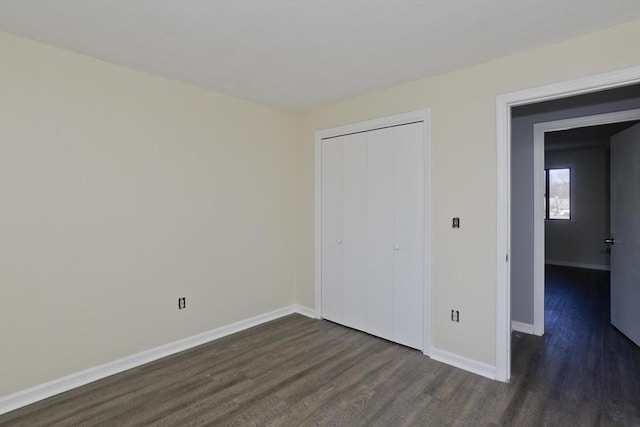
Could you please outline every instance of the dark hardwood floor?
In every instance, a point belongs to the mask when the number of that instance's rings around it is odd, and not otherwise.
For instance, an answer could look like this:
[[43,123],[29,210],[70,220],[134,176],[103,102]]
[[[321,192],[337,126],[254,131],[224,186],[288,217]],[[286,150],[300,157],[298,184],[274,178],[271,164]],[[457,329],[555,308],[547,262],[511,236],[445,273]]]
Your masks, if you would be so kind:
[[640,426],[640,349],[609,324],[609,286],[607,273],[547,266],[546,315],[546,336],[536,337],[514,332],[512,378],[511,384],[500,383],[430,360],[419,352],[328,322],[292,315],[113,376],[0,416],[0,425],[48,426],[53,425],[151,425],[174,426],[193,425],[280,426],[319,425],[352,426],[423,426],[438,425],[493,426],[497,425],[548,426]]

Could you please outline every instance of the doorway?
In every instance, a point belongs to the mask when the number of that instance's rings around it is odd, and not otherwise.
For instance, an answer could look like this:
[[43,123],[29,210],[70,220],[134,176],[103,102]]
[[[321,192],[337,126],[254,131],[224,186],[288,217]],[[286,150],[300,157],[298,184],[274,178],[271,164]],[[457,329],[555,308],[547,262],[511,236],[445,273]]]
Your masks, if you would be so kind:
[[[610,171],[617,173],[636,173],[632,164],[620,165],[610,155],[610,146],[617,143],[623,131],[640,123],[640,110],[580,118],[580,121],[598,122],[603,118],[636,118],[631,120],[544,132],[544,169],[537,171],[544,176],[543,196],[544,212],[544,231],[541,236],[544,258],[538,261],[543,263],[543,283],[536,283],[536,292],[543,295],[542,301],[536,301],[542,312],[542,329],[552,328],[556,336],[568,323],[575,322],[571,327],[573,335],[583,337],[593,333],[588,327],[594,325],[602,331],[611,330],[610,340],[616,339],[611,323],[625,335],[631,332],[616,322],[616,312],[627,313],[626,303],[610,295],[622,294],[627,299],[634,300],[635,291],[626,289],[629,281],[610,280],[611,243],[607,243],[614,230],[611,197]],[[633,261],[621,264],[620,253],[615,253],[615,267],[618,278],[627,271],[632,273],[636,268]],[[617,210],[632,211],[635,197],[616,200]],[[574,340],[576,348],[587,346],[581,339]],[[542,127],[551,127],[550,123],[542,123]]]
[[608,89],[628,86],[640,83],[640,67],[636,66],[621,70],[562,83],[500,95],[496,100],[497,112],[497,200],[496,291],[496,380],[507,382],[511,376],[511,313],[512,309],[511,298],[512,288],[511,269],[513,260],[511,248],[512,240],[512,182],[511,172],[512,130],[512,108],[520,106],[596,92]]
[[[559,156],[554,154],[555,161],[551,164],[545,161],[545,152],[547,148],[557,153],[563,150],[575,153],[575,148],[608,149],[609,137],[640,121],[640,109],[634,109],[539,123],[534,125],[534,157],[533,161],[534,179],[534,196],[533,211],[541,214],[533,214],[533,324],[531,330],[522,330],[537,335],[544,335],[544,298],[545,262],[550,261],[567,266],[601,269],[608,266],[608,257],[602,254],[598,234],[602,234],[601,239],[606,238],[609,230],[608,223],[608,209],[599,209],[599,216],[607,218],[598,221],[592,215],[575,212],[566,219],[544,219],[547,184],[545,186],[545,169],[564,167],[570,171],[575,164],[570,155]],[[557,255],[547,256],[545,236],[547,229],[564,235],[555,240],[565,243],[565,249],[579,248],[586,253],[576,257],[559,260]],[[597,169],[597,158],[587,155],[582,156],[583,166],[592,169]],[[585,211],[594,199],[587,194],[581,192]],[[578,238],[582,239],[581,247],[577,242],[567,246],[568,242],[575,242]],[[608,201],[608,186],[606,192],[601,198]],[[589,176],[581,175],[586,186]],[[577,223],[576,215],[583,219]],[[575,191],[575,175],[572,186]],[[602,229],[603,221],[608,228]],[[600,155],[609,155],[607,150]]]

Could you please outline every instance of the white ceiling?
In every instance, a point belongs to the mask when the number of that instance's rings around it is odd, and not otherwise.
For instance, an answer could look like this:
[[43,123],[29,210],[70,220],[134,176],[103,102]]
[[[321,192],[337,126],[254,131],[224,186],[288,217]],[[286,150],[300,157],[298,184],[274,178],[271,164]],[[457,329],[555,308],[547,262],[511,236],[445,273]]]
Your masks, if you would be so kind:
[[112,62],[258,102],[289,109],[300,110],[523,51],[640,18],[640,0],[166,0],[0,0],[0,30],[12,33]]

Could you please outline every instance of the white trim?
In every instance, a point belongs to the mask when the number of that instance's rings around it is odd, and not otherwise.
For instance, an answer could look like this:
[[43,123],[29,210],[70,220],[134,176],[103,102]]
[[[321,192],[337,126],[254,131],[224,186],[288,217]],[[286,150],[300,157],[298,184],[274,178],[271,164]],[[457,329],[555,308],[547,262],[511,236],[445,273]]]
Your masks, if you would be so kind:
[[321,143],[322,139],[316,131],[315,138],[314,169],[314,259],[314,298],[315,318],[320,319],[322,315],[321,278],[321,210],[321,158]]
[[299,313],[305,315],[313,311],[305,307],[292,305],[236,322],[138,353],[68,375],[0,398],[0,415],[38,401],[104,378],[159,359],[244,330],[293,313]]
[[428,122],[428,118],[430,114],[430,109],[422,109],[390,116],[364,121],[335,127],[317,131],[315,135],[316,141],[324,139],[373,130],[381,128],[402,125],[415,122]]
[[431,287],[432,281],[431,219],[431,172],[432,168],[431,157],[431,141],[430,137],[431,131],[430,110],[426,110],[423,117],[424,144],[424,165],[425,169],[424,184],[425,203],[424,216],[424,271],[423,275],[424,285],[424,309],[423,313],[424,329],[423,354],[430,356],[432,347],[431,335],[432,313],[431,299],[432,291]]
[[310,318],[316,318],[316,314],[314,309],[296,304],[292,307],[294,312]]
[[496,371],[494,366],[461,356],[447,351],[435,348],[431,348],[431,359],[459,368],[491,379],[496,379]]
[[424,277],[423,294],[425,299],[423,317],[424,327],[423,346],[422,350],[425,355],[429,355],[431,348],[431,336],[430,332],[431,322],[431,189],[431,172],[430,109],[423,109],[405,113],[316,131],[315,136],[315,152],[314,219],[315,252],[314,257],[314,296],[315,318],[322,318],[321,289],[321,226],[322,222],[321,213],[321,143],[323,139],[336,137],[344,135],[411,123],[422,122],[423,127],[425,166],[424,186],[426,195],[425,200],[424,249],[425,258],[424,267]]
[[[544,153],[544,133],[541,142],[536,138],[538,124],[534,124],[533,161],[533,174],[534,202],[533,207],[534,211],[533,228],[534,232],[533,263],[533,281],[534,285],[533,294],[533,326],[535,334],[541,336],[544,334],[544,262],[542,268],[538,268],[538,260],[544,260],[545,255],[544,238],[544,231],[545,223],[544,214],[535,214],[536,212],[541,213],[543,209],[543,198],[545,193],[544,178],[544,170],[545,166]],[[537,232],[542,229],[542,242],[537,240]],[[542,312],[540,309],[539,301],[542,301]],[[542,168],[542,173],[537,173],[539,168]],[[541,283],[541,286],[537,286],[536,283]],[[574,192],[571,190],[572,197]]]
[[[543,263],[549,265],[560,266],[586,269],[604,271],[610,271],[610,266],[608,265],[593,264],[559,260],[547,260]],[[543,307],[544,310],[544,304]]]
[[[544,188],[543,187],[545,162],[544,143],[545,133],[549,132],[635,120],[640,120],[640,109],[633,109],[601,114],[591,115],[538,123],[534,124],[533,140],[534,158],[533,168],[534,176],[534,213],[543,211]],[[545,253],[545,223],[543,215],[534,215],[534,256],[533,260],[534,308],[534,326],[536,335],[544,335],[544,275]],[[572,178],[571,187],[572,205],[575,192],[573,187],[574,183]],[[580,266],[575,263],[578,268],[603,269],[597,268]],[[572,214],[572,221],[575,221],[575,214]]]
[[510,107],[500,95],[497,99],[497,208],[496,222],[497,224],[496,285],[496,363],[495,371],[496,379],[503,382],[509,381],[511,369],[511,332],[510,315],[511,311],[510,302],[510,243],[511,239],[510,210],[511,163],[510,158],[511,114]]
[[504,262],[510,251],[510,185],[511,107],[577,95],[617,87],[634,84],[640,82],[640,65],[625,69],[535,88],[513,92],[497,96],[496,101],[497,173],[497,242],[496,263],[497,267],[496,286],[496,379],[507,382],[511,376],[510,357],[510,262]]
[[515,331],[524,333],[532,335],[540,335],[535,333],[533,324],[515,321],[511,321],[512,326],[512,330]]

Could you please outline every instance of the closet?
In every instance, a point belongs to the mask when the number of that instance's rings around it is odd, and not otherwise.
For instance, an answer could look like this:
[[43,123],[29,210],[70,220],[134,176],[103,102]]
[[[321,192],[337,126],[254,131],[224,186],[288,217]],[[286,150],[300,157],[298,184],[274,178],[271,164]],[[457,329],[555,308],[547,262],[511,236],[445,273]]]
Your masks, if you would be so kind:
[[425,176],[425,122],[416,122],[320,139],[320,245],[321,317],[413,348],[424,349],[425,307],[425,213],[426,199]]

